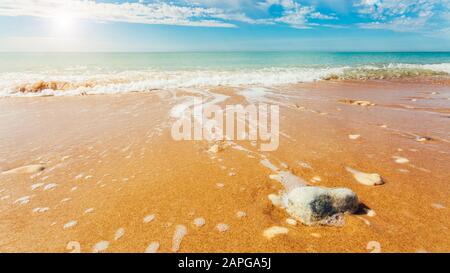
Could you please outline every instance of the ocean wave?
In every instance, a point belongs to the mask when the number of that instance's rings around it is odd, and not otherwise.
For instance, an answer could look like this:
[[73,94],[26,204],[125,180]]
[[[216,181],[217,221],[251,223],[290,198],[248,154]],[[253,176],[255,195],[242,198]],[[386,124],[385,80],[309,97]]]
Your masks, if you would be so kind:
[[383,66],[337,67],[300,67],[226,70],[189,70],[177,71],[147,70],[115,72],[86,71],[79,67],[75,73],[72,69],[56,71],[21,73],[0,73],[0,97],[27,96],[61,96],[87,94],[112,94],[132,92],[143,92],[158,89],[199,88],[206,88],[214,86],[240,86],[245,85],[272,86],[324,80],[345,80],[350,79],[355,80],[388,79],[421,76],[445,76],[450,74],[450,63],[441,64],[416,65],[408,64],[392,64]]
[[450,65],[446,64],[436,65],[406,65],[399,64],[395,65],[389,65],[382,67],[367,66],[355,68],[344,69],[343,72],[336,74],[330,74],[323,78],[325,80],[381,80],[398,79],[416,77],[446,76],[450,74]]

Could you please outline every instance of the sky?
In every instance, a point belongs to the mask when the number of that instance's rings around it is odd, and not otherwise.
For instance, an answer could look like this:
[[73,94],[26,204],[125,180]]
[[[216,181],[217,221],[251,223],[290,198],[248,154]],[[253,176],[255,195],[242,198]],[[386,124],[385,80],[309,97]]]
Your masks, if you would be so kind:
[[222,51],[257,50],[268,51],[277,50],[308,51],[450,51],[450,0],[226,0],[175,0],[171,1],[145,0],[110,1],[98,0],[0,0],[0,51],[73,51],[80,52],[89,51],[102,52],[119,51],[123,52],[138,51]]

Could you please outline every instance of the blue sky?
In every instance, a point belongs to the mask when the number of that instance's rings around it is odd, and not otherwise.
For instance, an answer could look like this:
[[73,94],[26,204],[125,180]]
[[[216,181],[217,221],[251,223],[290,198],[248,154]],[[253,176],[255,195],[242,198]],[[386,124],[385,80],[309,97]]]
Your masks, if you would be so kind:
[[111,1],[71,0],[0,0],[0,51],[167,51],[240,50],[291,50],[314,51],[450,51],[450,0],[230,0],[226,1],[214,0],[185,0],[163,1],[143,0]]

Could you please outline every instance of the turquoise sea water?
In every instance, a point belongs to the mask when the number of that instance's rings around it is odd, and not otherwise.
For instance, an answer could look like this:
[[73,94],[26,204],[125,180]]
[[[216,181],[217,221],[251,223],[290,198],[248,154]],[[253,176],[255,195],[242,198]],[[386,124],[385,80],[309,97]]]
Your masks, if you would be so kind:
[[334,53],[290,52],[188,52],[184,53],[0,53],[0,96],[70,95],[76,95],[82,93],[94,94],[145,91],[156,89],[191,88],[207,88],[211,86],[224,85],[234,86],[245,85],[270,86],[321,80],[332,76],[336,77],[361,79],[429,75],[450,73],[450,52],[407,52],[385,53],[381,52],[371,53],[358,52]]
[[299,52],[188,52],[184,53],[0,53],[0,72],[11,72],[36,71],[53,69],[88,68],[92,69],[127,70],[155,69],[168,70],[218,69],[266,68],[275,67],[325,67],[398,64],[433,64],[450,63],[450,52],[400,52],[396,53],[368,52],[317,53]]

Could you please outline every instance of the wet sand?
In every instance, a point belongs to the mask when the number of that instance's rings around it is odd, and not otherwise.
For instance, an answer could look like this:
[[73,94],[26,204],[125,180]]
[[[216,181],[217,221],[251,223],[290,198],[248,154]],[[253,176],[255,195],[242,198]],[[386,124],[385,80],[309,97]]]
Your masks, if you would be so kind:
[[[246,88],[219,87],[200,93],[194,90],[162,91],[116,95],[65,97],[9,98],[0,99],[0,189],[0,252],[69,252],[73,251],[144,252],[147,248],[161,252],[173,252],[173,236],[177,229],[187,231],[178,247],[180,252],[450,252],[450,215],[449,210],[450,182],[450,86],[448,81],[420,80],[421,81],[320,82],[271,88],[264,96],[247,98],[239,92]],[[280,104],[280,148],[274,152],[261,152],[249,142],[239,141],[216,153],[208,152],[212,144],[205,141],[173,141],[170,130],[173,120],[169,113],[174,106],[191,96],[203,96],[209,99],[217,98],[219,93],[223,99],[219,105],[265,101]],[[264,158],[279,169],[288,171],[307,181],[311,185],[329,187],[348,187],[356,193],[365,207],[357,215],[345,215],[345,225],[341,227],[292,225],[287,223],[288,214],[272,205],[267,196],[281,190],[281,185],[269,177],[274,171],[259,162]],[[385,185],[369,186],[358,183],[345,167],[365,172],[381,174]],[[268,240],[262,233],[273,226],[288,228],[288,234],[279,234]],[[6,172],[11,169],[39,164],[46,168],[42,171]],[[369,101],[376,105],[364,106],[342,103],[345,99]]]

